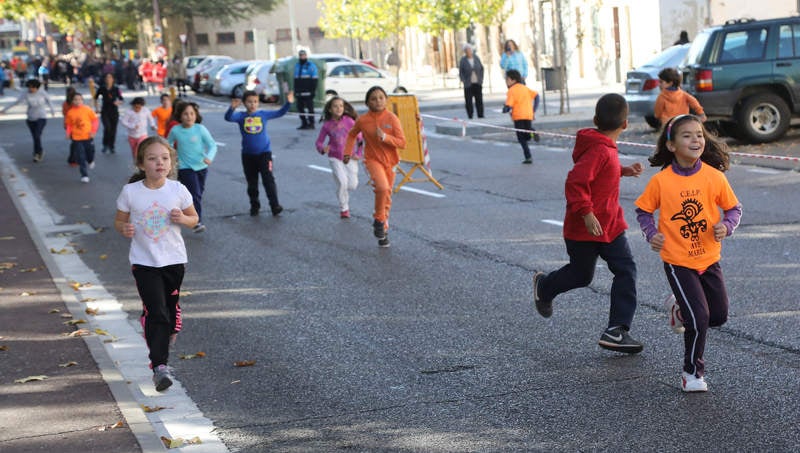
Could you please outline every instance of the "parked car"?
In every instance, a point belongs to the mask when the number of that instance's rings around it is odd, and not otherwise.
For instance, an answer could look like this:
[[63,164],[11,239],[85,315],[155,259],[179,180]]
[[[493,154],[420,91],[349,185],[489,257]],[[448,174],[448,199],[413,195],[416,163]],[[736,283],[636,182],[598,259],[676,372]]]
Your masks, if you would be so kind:
[[194,55],[190,56],[184,57],[182,63],[186,71],[186,83],[191,85],[198,67],[201,62],[207,58],[207,55]]
[[669,67],[678,68],[684,60],[690,46],[689,44],[670,46],[642,65],[627,73],[625,85],[625,98],[628,103],[630,115],[642,115],[650,126],[656,128],[660,127],[660,122],[654,117],[654,108],[656,100],[660,93],[658,73],[662,70]]
[[279,88],[277,77],[271,70],[275,61],[259,61],[249,67],[246,73],[245,89],[255,91],[263,102],[276,102],[280,95],[280,86]]
[[683,87],[697,98],[703,107],[709,121],[719,120],[723,132],[734,134],[748,141],[756,143],[773,141],[783,136],[789,128],[791,116],[800,114],[800,46],[797,46],[800,27],[800,16],[756,21],[749,19],[727,21],[724,25],[707,28],[697,35],[692,43],[683,68]]
[[245,90],[245,75],[248,68],[254,61],[238,61],[222,66],[215,76],[212,88],[212,94],[217,95],[226,95],[240,99]]
[[358,62],[350,61],[346,62],[339,62],[327,63],[325,82],[325,93],[327,97],[337,95],[350,102],[363,102],[365,94],[369,88],[376,85],[381,87],[388,93],[407,93],[406,87],[396,86],[396,78],[389,74]]
[[228,56],[214,55],[209,55],[198,64],[195,68],[194,78],[190,79],[193,90],[199,93],[200,89],[200,84],[201,74],[211,67],[220,63],[225,64],[235,61],[234,59]]
[[222,59],[214,63],[199,71],[197,75],[198,81],[198,87],[195,91],[202,93],[211,93],[216,75],[223,67],[235,61],[232,59],[228,60]]

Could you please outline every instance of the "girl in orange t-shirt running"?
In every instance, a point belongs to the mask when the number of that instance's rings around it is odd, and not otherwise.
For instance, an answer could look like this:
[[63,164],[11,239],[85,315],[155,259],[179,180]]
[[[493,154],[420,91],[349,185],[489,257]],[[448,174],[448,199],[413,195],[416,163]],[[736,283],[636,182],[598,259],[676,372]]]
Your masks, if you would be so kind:
[[[684,360],[680,383],[684,392],[706,392],[708,387],[704,379],[704,351],[708,328],[721,326],[727,321],[729,302],[720,264],[722,240],[733,233],[741,218],[741,206],[723,172],[730,166],[727,145],[707,133],[699,117],[687,114],[674,117],[668,121],[659,138],[655,154],[649,158],[651,164],[662,168],[648,183],[643,193],[636,201],[637,220],[652,250],[660,252],[669,284],[675,297],[668,299],[671,326],[677,332],[684,330]],[[657,227],[652,214],[657,210],[661,210]]]

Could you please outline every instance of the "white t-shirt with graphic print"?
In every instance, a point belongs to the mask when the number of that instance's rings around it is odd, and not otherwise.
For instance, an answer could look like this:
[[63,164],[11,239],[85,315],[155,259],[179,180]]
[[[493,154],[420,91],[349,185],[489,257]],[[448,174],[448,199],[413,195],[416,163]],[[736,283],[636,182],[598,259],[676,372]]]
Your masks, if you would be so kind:
[[142,181],[124,185],[116,203],[118,211],[130,213],[130,223],[134,224],[135,232],[131,242],[129,255],[130,263],[153,267],[161,267],[188,262],[186,250],[179,226],[170,222],[170,211],[177,208],[183,210],[192,205],[192,197],[184,185],[177,181],[168,180],[161,188],[155,189],[147,188]]

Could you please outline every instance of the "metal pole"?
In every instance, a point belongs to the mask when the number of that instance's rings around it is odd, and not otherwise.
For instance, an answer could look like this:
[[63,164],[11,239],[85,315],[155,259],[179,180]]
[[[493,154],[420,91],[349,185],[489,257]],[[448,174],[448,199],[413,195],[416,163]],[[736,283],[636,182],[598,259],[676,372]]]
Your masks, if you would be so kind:
[[294,55],[298,50],[298,45],[297,41],[295,21],[294,4],[293,0],[288,0],[289,15],[290,29],[292,46],[291,55]]

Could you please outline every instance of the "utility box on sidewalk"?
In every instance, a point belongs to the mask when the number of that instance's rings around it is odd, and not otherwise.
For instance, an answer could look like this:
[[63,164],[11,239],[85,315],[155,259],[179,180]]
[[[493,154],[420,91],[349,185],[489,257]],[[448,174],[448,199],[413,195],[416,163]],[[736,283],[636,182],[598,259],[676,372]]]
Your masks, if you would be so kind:
[[562,72],[560,67],[542,67],[542,79],[544,87],[544,90],[549,91],[559,90],[563,88],[563,81]]

